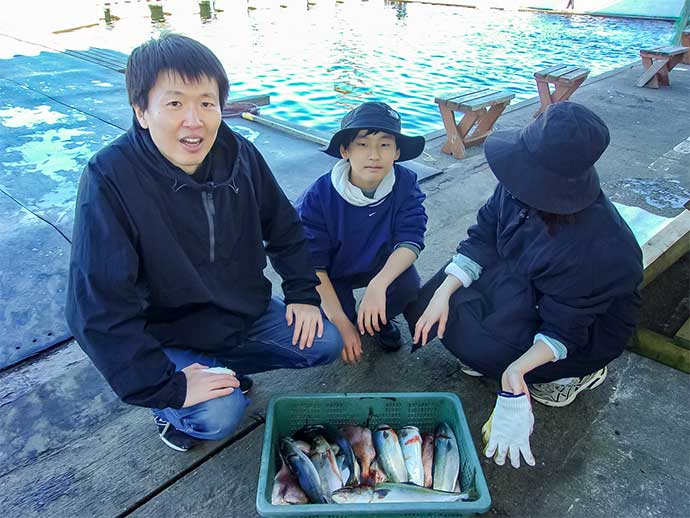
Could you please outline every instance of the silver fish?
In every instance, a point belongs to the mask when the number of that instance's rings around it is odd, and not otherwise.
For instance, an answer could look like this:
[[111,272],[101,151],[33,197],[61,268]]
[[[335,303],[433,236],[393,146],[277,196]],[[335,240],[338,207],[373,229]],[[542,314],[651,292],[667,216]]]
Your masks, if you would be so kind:
[[422,435],[422,461],[424,472],[424,487],[431,488],[433,483],[433,467],[434,445],[434,434],[430,433],[426,433]]
[[342,477],[341,477],[344,482],[350,479],[351,474],[349,468],[345,464],[345,456],[341,453],[336,453],[336,459],[338,467],[341,473]]
[[391,482],[408,482],[408,475],[398,437],[395,431],[389,425],[380,425],[373,434],[373,440],[379,464],[383,469]]
[[283,459],[298,480],[300,485],[312,503],[329,503],[321,487],[321,483],[318,472],[310,460],[299,448],[291,438],[287,437],[280,440],[280,452]]
[[422,439],[418,428],[414,426],[406,426],[400,429],[399,440],[409,481],[410,482],[419,486],[424,486],[424,470],[422,460]]
[[275,505],[300,504],[305,504],[309,503],[309,499],[300,486],[298,480],[290,470],[287,464],[284,462],[275,477],[272,492],[271,503]]
[[447,423],[441,423],[436,430],[434,444],[433,483],[433,489],[442,491],[453,492],[455,488],[459,473],[460,467],[460,457],[458,445],[453,431]]
[[356,458],[354,462],[355,471],[359,472],[359,477],[362,482],[369,481],[370,477],[370,467],[375,458],[376,454],[373,444],[371,431],[367,428],[353,425],[347,425],[341,430],[344,436],[350,444]]
[[328,442],[324,437],[317,435],[312,442],[312,452],[310,457],[311,461],[319,475],[322,490],[329,502],[332,493],[343,486],[342,476],[337,464],[335,456]]
[[311,445],[307,442],[300,440],[295,440],[295,444],[301,451],[307,455],[309,455],[311,451]]
[[429,502],[454,502],[471,500],[470,493],[455,493],[438,491],[417,486],[413,484],[387,483],[381,483],[373,487],[364,485],[349,487],[344,487],[333,493],[332,498],[335,503],[342,504],[367,503],[367,504],[386,503]]
[[315,425],[307,425],[293,434],[293,438],[312,441],[316,435],[322,435],[330,444],[337,444],[345,457],[345,465],[350,469],[350,476],[346,483],[351,484],[359,484],[360,473],[352,447],[350,443],[336,427],[330,424],[319,424]]

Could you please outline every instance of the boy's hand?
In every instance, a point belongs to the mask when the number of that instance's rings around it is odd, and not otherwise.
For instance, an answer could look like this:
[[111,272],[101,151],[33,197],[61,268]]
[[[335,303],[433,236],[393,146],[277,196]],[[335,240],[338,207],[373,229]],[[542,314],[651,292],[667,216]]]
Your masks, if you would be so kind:
[[352,322],[346,317],[334,323],[339,331],[343,341],[343,349],[341,355],[343,362],[347,364],[354,364],[360,361],[362,353],[362,346],[360,336]]
[[369,284],[366,289],[358,310],[358,326],[361,334],[368,332],[371,336],[380,331],[379,321],[384,325],[387,323],[386,318],[386,293],[387,287],[373,279]]
[[319,308],[315,306],[306,304],[293,303],[286,306],[286,318],[288,326],[292,326],[294,321],[294,330],[292,344],[297,345],[299,340],[299,349],[311,348],[315,335],[322,338],[324,327],[322,317]]

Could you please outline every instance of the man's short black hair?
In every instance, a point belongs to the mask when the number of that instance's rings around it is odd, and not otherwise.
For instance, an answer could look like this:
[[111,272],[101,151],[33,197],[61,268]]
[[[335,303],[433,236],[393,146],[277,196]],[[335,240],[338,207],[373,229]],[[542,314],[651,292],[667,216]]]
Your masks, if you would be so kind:
[[209,48],[197,41],[188,37],[172,33],[165,33],[158,38],[149,40],[133,50],[128,59],[126,70],[126,85],[131,105],[136,106],[145,111],[148,107],[148,96],[161,72],[169,72],[177,74],[186,81],[198,81],[205,77],[216,80],[218,85],[221,108],[225,103],[229,89],[229,81],[226,73],[221,63]]
[[365,136],[382,132],[388,134],[389,134],[395,138],[396,146],[398,149],[400,146],[398,140],[398,136],[395,134],[384,132],[378,129],[370,129],[354,128],[350,128],[352,129],[343,130],[340,136],[340,141],[339,145],[341,145],[346,149],[356,139],[360,131],[366,131]]

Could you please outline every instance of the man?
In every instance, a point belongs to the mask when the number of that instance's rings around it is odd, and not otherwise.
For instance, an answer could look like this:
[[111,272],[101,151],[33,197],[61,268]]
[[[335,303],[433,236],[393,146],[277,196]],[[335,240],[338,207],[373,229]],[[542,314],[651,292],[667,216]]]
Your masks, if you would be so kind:
[[[83,174],[78,192],[67,298],[66,318],[77,340],[123,402],[153,408],[160,437],[171,448],[184,452],[201,440],[215,440],[228,436],[237,427],[248,402],[238,387],[252,383],[245,375],[278,368],[300,368],[329,363],[339,356],[342,346],[338,331],[321,317],[315,276],[299,219],[259,152],[251,143],[231,131],[221,120],[221,110],[228,94],[229,81],[219,59],[204,45],[181,35],[166,34],[135,49],[128,60],[126,85],[135,116],[131,129],[91,158]],[[284,302],[271,298],[271,284],[263,275],[267,254],[283,281]]]

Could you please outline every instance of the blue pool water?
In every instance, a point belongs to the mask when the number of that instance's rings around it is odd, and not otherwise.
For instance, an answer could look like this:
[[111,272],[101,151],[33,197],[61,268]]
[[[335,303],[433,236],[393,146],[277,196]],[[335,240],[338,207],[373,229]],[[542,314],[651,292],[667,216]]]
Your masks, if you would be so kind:
[[248,10],[246,0],[215,1],[215,11],[210,19],[202,19],[197,1],[164,1],[167,16],[163,22],[152,22],[145,1],[118,4],[112,8],[121,18],[108,26],[102,20],[95,26],[56,35],[57,43],[68,48],[98,46],[127,52],[147,37],[169,29],[200,39],[217,53],[230,73],[232,95],[270,94],[272,104],[261,111],[276,118],[325,131],[334,131],[345,111],[365,100],[384,100],[402,112],[405,130],[422,135],[443,127],[434,100],[437,94],[466,88],[487,87],[510,90],[516,94],[515,102],[536,96],[533,71],[557,63],[572,63],[590,68],[594,76],[639,59],[639,48],[668,43],[674,31],[671,22],[582,16],[564,16],[522,12],[399,3],[380,0],[317,1],[310,7],[305,0],[249,0],[256,9]]

